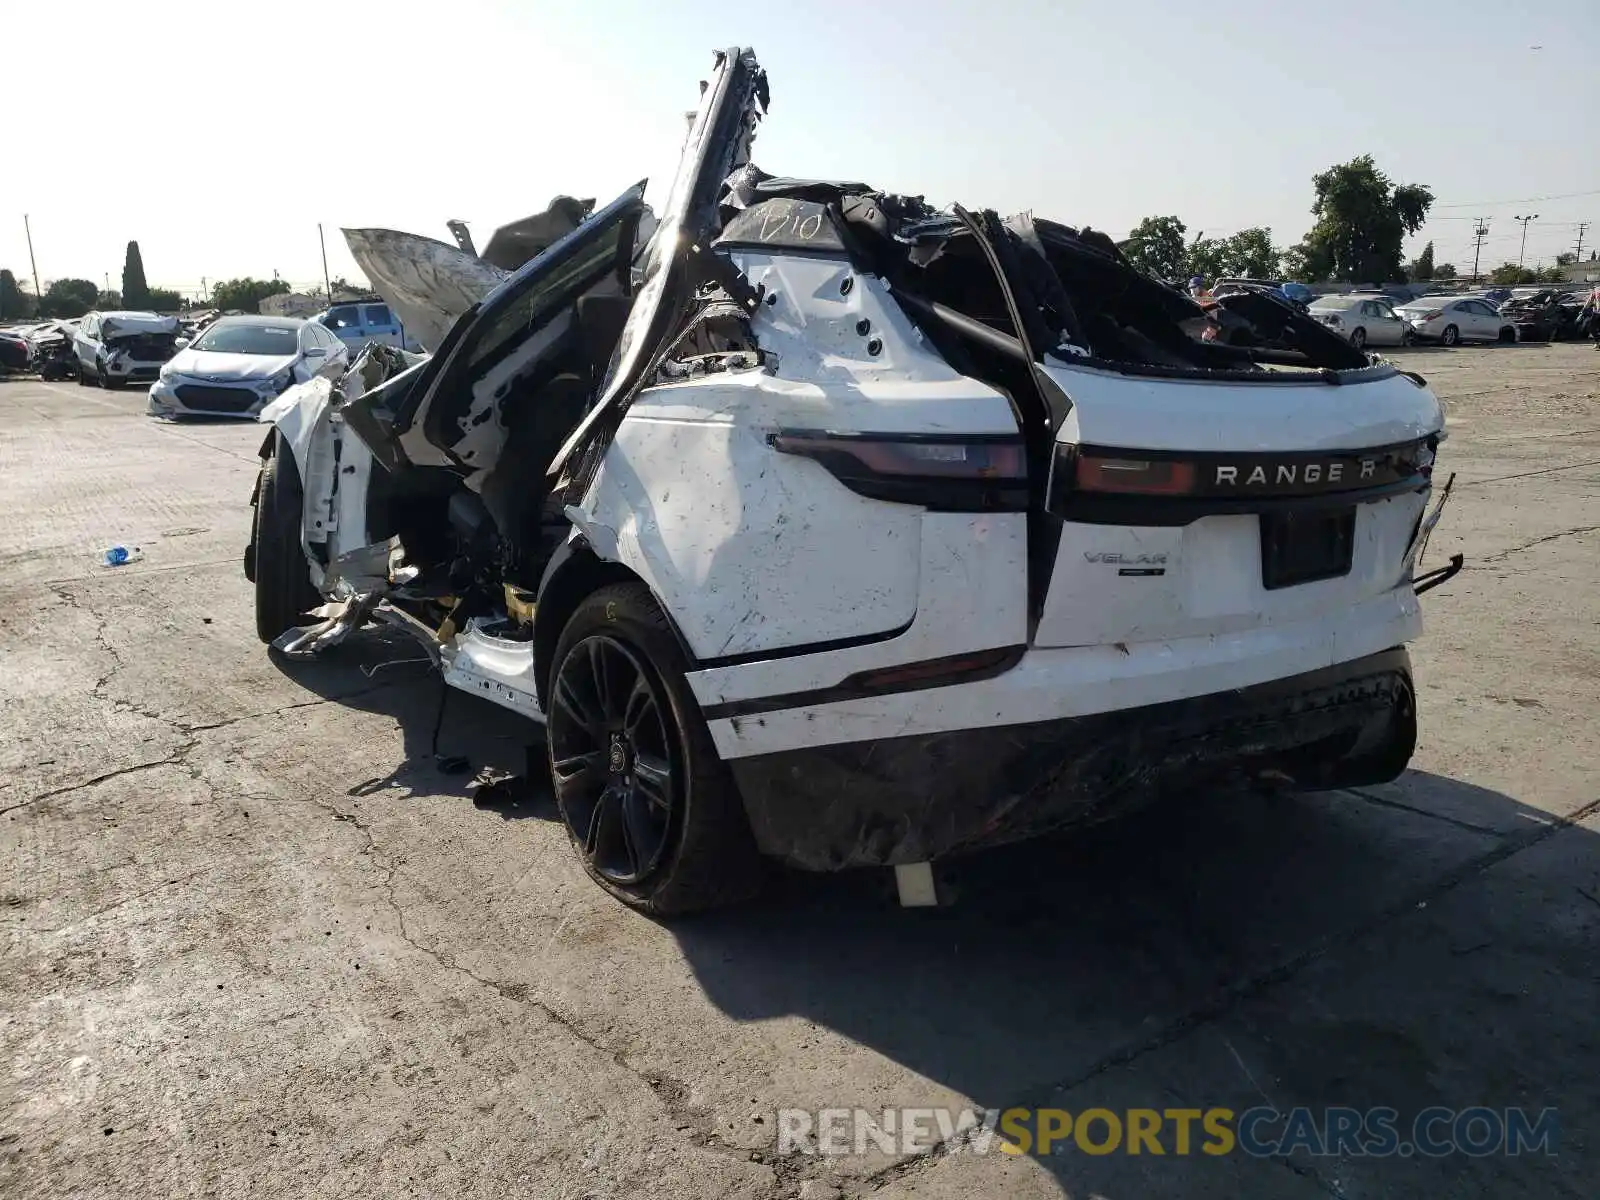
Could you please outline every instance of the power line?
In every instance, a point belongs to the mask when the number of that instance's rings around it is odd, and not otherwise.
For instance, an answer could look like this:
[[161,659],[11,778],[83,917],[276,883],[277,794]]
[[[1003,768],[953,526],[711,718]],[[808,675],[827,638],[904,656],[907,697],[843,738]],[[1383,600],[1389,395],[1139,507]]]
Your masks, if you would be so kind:
[[1492,207],[1585,197],[1600,194],[1600,190],[1529,197],[1506,200],[1465,202],[1465,203],[1436,204],[1432,207],[1449,209],[1456,208],[1492,208]]

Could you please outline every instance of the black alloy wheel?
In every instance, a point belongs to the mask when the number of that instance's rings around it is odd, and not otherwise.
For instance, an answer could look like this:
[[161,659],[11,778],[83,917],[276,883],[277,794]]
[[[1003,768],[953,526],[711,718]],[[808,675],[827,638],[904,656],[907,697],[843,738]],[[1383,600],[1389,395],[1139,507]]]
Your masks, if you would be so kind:
[[679,752],[671,733],[670,706],[658,676],[635,650],[617,638],[595,633],[574,644],[561,662],[553,683],[549,731],[554,787],[577,846],[592,871],[621,887],[641,883],[655,873],[667,852],[681,790]]

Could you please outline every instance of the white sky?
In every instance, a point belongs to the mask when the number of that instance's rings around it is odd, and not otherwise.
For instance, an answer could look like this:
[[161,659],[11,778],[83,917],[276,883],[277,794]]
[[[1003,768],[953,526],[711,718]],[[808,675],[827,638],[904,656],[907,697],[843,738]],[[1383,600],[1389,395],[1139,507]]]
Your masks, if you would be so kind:
[[278,275],[301,287],[321,280],[316,224],[326,226],[330,273],[358,279],[338,227],[381,225],[448,239],[447,218],[468,219],[482,244],[496,226],[540,209],[558,192],[607,200],[644,175],[664,189],[696,90],[718,45],[753,45],[770,73],[774,103],[757,144],[757,162],[770,173],[858,179],[879,187],[1098,227],[1120,236],[1144,215],[1173,213],[1210,236],[1266,224],[1285,246],[1310,225],[1311,174],[1367,151],[1393,179],[1432,186],[1436,216],[1409,249],[1432,237],[1438,258],[1470,270],[1472,217],[1492,217],[1484,268],[1518,255],[1517,214],[1539,213],[1526,239],[1529,264],[1573,246],[1577,222],[1600,217],[1600,161],[1593,138],[1600,101],[1600,0],[1348,0],[1314,5],[1280,0],[1089,2],[1066,0],[943,0],[907,6],[824,0],[782,5],[624,0],[347,4],[229,0],[165,9],[115,0],[77,0],[70,6],[7,4],[1,45],[8,149],[0,177],[0,265],[30,277],[22,214],[29,214],[41,280],[77,275],[118,288],[126,241],[138,239],[150,283],[197,294],[201,279]]

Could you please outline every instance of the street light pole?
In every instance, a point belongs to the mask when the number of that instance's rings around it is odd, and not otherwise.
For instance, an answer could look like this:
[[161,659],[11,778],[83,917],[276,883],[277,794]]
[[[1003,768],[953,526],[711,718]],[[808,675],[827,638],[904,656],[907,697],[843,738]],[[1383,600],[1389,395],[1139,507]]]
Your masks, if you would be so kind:
[[35,259],[28,214],[24,214],[25,231],[30,255],[30,265],[35,286],[36,303],[42,301],[42,294]]
[[1522,266],[1525,255],[1526,237],[1529,223],[1533,220],[1538,219],[1539,214],[1533,214],[1528,216],[1514,216],[1514,220],[1522,224],[1521,248],[1519,252],[1519,258],[1518,267]]

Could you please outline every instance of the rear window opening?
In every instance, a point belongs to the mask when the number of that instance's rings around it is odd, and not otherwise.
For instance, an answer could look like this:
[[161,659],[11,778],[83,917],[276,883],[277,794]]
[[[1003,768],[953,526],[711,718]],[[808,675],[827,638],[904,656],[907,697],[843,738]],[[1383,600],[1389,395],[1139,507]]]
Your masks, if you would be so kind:
[[[1326,382],[1328,373],[1371,370],[1367,355],[1292,306],[1260,291],[1239,291],[1203,305],[1131,265],[1107,234],[1022,215],[1002,220],[992,212],[953,215],[935,210],[919,198],[872,193],[858,185],[770,178],[748,169],[729,183],[729,207],[748,223],[753,212],[802,200],[826,206],[850,255],[862,267],[887,279],[898,301],[956,368],[1009,387],[1035,363],[1048,358],[1127,373],[1279,382],[1298,374]],[[1017,303],[1013,314],[989,256],[991,248]]]

